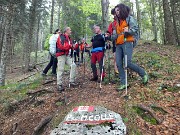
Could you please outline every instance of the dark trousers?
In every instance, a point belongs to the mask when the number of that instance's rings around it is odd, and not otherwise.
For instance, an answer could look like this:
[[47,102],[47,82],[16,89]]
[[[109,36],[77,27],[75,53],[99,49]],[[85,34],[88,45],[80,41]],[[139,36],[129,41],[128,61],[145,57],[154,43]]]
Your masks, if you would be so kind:
[[50,61],[46,67],[43,71],[43,73],[47,74],[47,73],[52,66],[52,74],[56,74],[57,64],[57,58],[53,57],[50,53]]
[[[81,54],[81,62],[83,62],[84,56],[84,51],[82,51]],[[90,58],[91,56],[90,50],[86,49],[85,48],[85,52],[87,52],[89,56]]]
[[93,74],[93,77],[97,77],[98,76],[97,73],[97,69],[96,64],[97,60],[99,64],[100,76],[102,72],[102,75],[103,79],[105,76],[105,72],[103,68],[103,74],[102,71],[103,65],[104,52],[94,52],[93,54],[92,52],[91,61],[91,66]]
[[74,52],[74,62],[79,62],[79,51],[75,51],[77,52]]

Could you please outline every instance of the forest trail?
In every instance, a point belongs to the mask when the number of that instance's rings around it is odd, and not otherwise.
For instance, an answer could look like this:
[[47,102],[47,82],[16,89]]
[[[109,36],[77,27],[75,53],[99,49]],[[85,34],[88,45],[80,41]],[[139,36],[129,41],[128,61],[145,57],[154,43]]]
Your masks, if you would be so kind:
[[[135,61],[146,69],[150,77],[149,83],[145,86],[141,84],[138,76],[130,71],[131,74],[128,79],[130,86],[128,90],[129,96],[129,100],[125,100],[122,96],[124,92],[117,93],[116,88],[118,84],[117,78],[111,72],[111,78],[115,83],[108,84],[108,73],[106,67],[107,78],[102,85],[102,89],[99,88],[99,83],[88,81],[91,77],[91,69],[86,67],[86,73],[84,77],[84,65],[78,66],[78,74],[77,81],[81,84],[77,87],[73,88],[66,87],[65,91],[61,93],[56,93],[56,78],[50,76],[31,83],[39,83],[36,88],[30,86],[26,89],[21,90],[22,86],[15,90],[4,88],[5,90],[1,91],[0,108],[1,109],[0,114],[1,118],[0,127],[0,134],[4,135],[8,135],[12,134],[17,135],[31,135],[35,127],[36,127],[42,119],[52,114],[53,118],[42,131],[42,135],[48,135],[50,130],[59,124],[66,114],[76,106],[85,105],[103,106],[121,115],[127,127],[129,135],[136,134],[155,135],[167,135],[180,134],[180,129],[179,125],[180,119],[179,105],[180,101],[179,97],[180,95],[180,64],[180,49],[174,46],[164,46],[150,42],[140,42],[140,45],[137,46],[134,51],[134,57],[133,61]],[[142,118],[139,114],[143,114],[143,110],[136,109],[138,105],[142,105],[151,108],[152,112],[160,119],[161,123],[158,123],[155,119],[149,118],[149,115]],[[69,75],[68,72],[64,76],[64,85],[68,87],[68,79]],[[11,96],[7,96],[7,91],[11,92]],[[111,71],[113,72],[113,66],[111,61]],[[16,97],[17,95],[22,97]],[[106,66],[107,68],[107,61]]]

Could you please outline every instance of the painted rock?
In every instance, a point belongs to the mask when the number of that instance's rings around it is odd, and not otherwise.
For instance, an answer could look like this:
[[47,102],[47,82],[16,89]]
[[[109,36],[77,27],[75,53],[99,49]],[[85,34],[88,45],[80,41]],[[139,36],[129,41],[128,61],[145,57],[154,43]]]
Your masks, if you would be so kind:
[[118,114],[103,107],[97,106],[80,106],[75,108],[70,112],[68,114],[64,119],[58,126],[58,127],[53,130],[50,135],[125,135],[126,133],[126,127],[122,120],[121,116]]

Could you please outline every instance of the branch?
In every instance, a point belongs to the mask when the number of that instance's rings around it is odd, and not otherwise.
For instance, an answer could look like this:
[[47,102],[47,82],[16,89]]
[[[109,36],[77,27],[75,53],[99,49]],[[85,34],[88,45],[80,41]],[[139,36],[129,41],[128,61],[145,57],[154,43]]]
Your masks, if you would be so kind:
[[46,117],[42,119],[41,119],[40,123],[34,128],[34,133],[33,131],[32,135],[38,135],[39,131],[47,124],[50,122],[53,117],[52,115]]
[[147,112],[153,117],[155,118],[158,124],[161,124],[163,120],[164,119],[159,119],[158,117],[153,110],[149,108],[144,105],[137,105],[137,107]]
[[54,80],[50,80],[43,83],[41,84],[44,85],[54,82],[55,80],[56,82],[55,78]]
[[43,92],[47,92],[52,93],[54,91],[43,89],[39,89],[41,90],[33,91],[29,91],[25,94],[30,95],[32,95]]
[[37,72],[34,73],[29,75],[17,81],[18,82],[22,81],[36,74]]

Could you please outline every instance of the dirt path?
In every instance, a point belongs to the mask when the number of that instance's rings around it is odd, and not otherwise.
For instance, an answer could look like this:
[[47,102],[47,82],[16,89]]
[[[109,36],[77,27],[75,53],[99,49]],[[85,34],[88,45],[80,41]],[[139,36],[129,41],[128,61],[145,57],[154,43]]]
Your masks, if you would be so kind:
[[[162,69],[156,71],[156,65],[149,68],[147,67],[148,63],[146,60],[147,65],[145,67],[150,75],[155,72],[164,75],[156,78],[151,77],[149,84],[146,86],[141,85],[137,75],[133,73],[134,78],[129,78],[130,87],[128,91],[130,99],[127,102],[122,96],[124,92],[117,93],[116,88],[118,82],[115,84],[104,84],[102,89],[99,88],[99,83],[93,82],[89,82],[91,71],[89,67],[84,78],[83,71],[83,65],[78,68],[78,75],[79,75],[77,79],[80,83],[79,87],[70,89],[68,88],[62,93],[56,93],[56,81],[45,85],[41,85],[33,91],[44,89],[44,92],[37,94],[33,94],[27,97],[27,99],[19,103],[13,108],[5,113],[5,115],[1,115],[0,130],[2,133],[2,135],[9,135],[13,133],[16,135],[31,135],[34,128],[38,125],[42,118],[47,117],[45,116],[53,115],[53,119],[45,128],[42,135],[48,135],[50,130],[52,130],[64,117],[70,110],[76,106],[83,105],[94,105],[103,106],[120,114],[121,114],[127,126],[129,135],[133,134],[154,135],[171,135],[180,134],[180,129],[179,124],[180,120],[179,103],[179,97],[180,95],[179,90],[173,91],[168,90],[166,87],[161,90],[157,90],[162,83],[168,87],[174,88],[175,84],[180,82],[179,77],[180,79],[179,72],[174,71],[167,73],[167,71],[164,64]],[[150,45],[139,45],[135,50],[135,54],[143,54],[135,57],[139,60],[137,62],[141,64],[141,60],[144,61],[144,60],[138,58],[142,57],[147,58],[143,53],[157,53],[161,57],[168,57],[172,62],[171,64],[180,64],[180,50],[174,47],[169,48],[168,46]],[[163,113],[159,111],[155,112],[156,115],[163,120],[161,124],[157,124],[153,125],[143,119],[133,111],[132,107],[138,104],[142,104],[148,106],[159,106],[163,108],[167,113]],[[66,74],[64,77],[64,85],[68,87],[68,77]],[[43,83],[47,80],[53,79],[52,77],[48,77],[41,82]],[[173,79],[166,79],[173,75]],[[14,131],[12,130],[14,126]],[[48,92],[45,90],[49,90]]]

